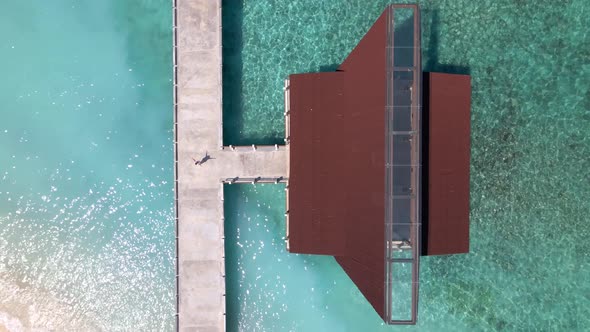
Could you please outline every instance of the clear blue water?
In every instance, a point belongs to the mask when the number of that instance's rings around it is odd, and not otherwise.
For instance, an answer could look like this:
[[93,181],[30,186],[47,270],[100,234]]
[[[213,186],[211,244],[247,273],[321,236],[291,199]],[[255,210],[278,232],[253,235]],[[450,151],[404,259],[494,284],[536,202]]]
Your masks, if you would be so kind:
[[0,250],[0,331],[41,330],[68,331],[158,331],[171,330],[174,323],[174,262],[171,81],[171,7],[169,1],[126,1],[21,0],[3,2],[0,6]]
[[[284,245],[284,192],[280,186],[234,186],[226,191],[226,242],[228,286],[228,331],[239,331],[590,331],[590,179],[590,5],[584,0],[550,1],[479,1],[447,0],[422,2],[423,69],[472,74],[471,253],[467,255],[423,258],[421,266],[421,287],[418,325],[406,327],[386,326],[332,258],[287,254]],[[283,79],[290,73],[329,70],[342,61],[390,1],[333,0],[329,1],[304,0],[282,1],[264,0],[228,1],[224,1],[224,108],[226,124],[225,140],[232,143],[273,142],[283,138]]]
[[[584,0],[544,1],[444,1],[423,1],[424,69],[471,73],[473,81],[471,207],[471,254],[422,259],[419,325],[412,327],[386,327],[332,258],[287,254],[284,245],[284,192],[282,186],[233,186],[226,190],[228,331],[491,331],[590,331],[589,201],[590,193],[590,43],[588,33],[590,8]],[[172,191],[170,1],[158,0],[54,1],[22,0],[2,3],[0,15],[0,253],[0,331],[41,329],[63,331],[164,331],[174,329],[174,249]],[[387,1],[342,0],[240,1],[224,1],[224,92],[226,143],[276,142],[283,137],[281,81],[290,73],[330,69],[343,60],[386,5]]]

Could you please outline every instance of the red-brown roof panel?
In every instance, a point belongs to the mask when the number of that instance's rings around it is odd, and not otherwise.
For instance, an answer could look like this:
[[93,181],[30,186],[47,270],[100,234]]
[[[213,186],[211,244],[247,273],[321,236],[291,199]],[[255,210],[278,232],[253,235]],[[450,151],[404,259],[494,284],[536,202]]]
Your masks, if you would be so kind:
[[428,112],[428,177],[427,218],[424,233],[426,243],[423,254],[428,255],[435,255],[465,253],[469,252],[469,186],[470,144],[470,101],[471,97],[470,76],[466,75],[435,73],[426,73],[425,78],[428,92],[427,96],[429,105]]
[[[469,131],[470,81],[468,76],[430,73],[427,77],[425,99],[430,108],[421,113],[421,95],[420,26],[419,11],[417,5],[392,5],[386,9],[336,72],[299,74],[291,75],[288,89],[289,111],[289,145],[288,240],[290,253],[332,255],[383,319],[389,323],[415,324],[417,311],[419,244],[420,229],[411,227],[420,222],[420,198],[424,200],[424,254],[441,254],[467,252],[469,248]],[[412,304],[410,316],[407,320],[391,309],[391,290],[398,286],[388,271],[399,268],[390,264],[412,262],[411,298]],[[411,250],[411,258],[396,258],[392,252],[385,253],[386,240],[392,248]],[[421,156],[426,158],[428,168],[420,172]],[[428,123],[421,129],[420,120],[422,115]],[[425,195],[417,186],[423,179]],[[424,142],[425,148],[420,154],[420,142]]]
[[385,11],[336,72],[326,73],[296,74],[290,76],[290,130],[289,219],[289,251],[298,253],[334,255],[339,263],[380,315],[384,315],[385,250],[384,246],[385,194],[385,133],[387,16]]
[[289,247],[291,252],[313,254],[337,255],[345,253],[346,233],[344,208],[341,203],[346,200],[347,190],[342,190],[344,172],[349,169],[340,164],[348,145],[340,141],[341,131],[334,128],[344,128],[344,117],[333,109],[346,109],[346,101],[343,97],[343,73],[331,73],[290,75],[290,160],[289,203]]

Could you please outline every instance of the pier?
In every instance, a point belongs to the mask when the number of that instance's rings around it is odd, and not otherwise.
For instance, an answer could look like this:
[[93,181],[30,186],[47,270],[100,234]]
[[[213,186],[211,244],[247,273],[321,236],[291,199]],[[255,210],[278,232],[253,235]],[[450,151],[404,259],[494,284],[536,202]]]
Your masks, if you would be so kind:
[[[470,76],[433,73],[426,75],[426,94],[422,93],[420,10],[416,4],[390,4],[335,72],[291,74],[285,82],[285,145],[243,146],[224,145],[222,115],[222,69],[221,0],[174,0],[174,135],[177,266],[177,331],[225,331],[226,317],[224,234],[224,184],[287,183],[285,214],[286,230],[286,248],[290,253],[332,255],[386,324],[416,324],[418,307],[419,263],[421,255],[469,253]],[[422,232],[423,213],[425,217],[426,232]]]
[[221,0],[173,0],[174,113],[174,148],[177,273],[177,331],[225,331],[225,277],[223,183],[275,183],[287,181],[287,166],[288,146],[224,146],[222,138],[222,79]]

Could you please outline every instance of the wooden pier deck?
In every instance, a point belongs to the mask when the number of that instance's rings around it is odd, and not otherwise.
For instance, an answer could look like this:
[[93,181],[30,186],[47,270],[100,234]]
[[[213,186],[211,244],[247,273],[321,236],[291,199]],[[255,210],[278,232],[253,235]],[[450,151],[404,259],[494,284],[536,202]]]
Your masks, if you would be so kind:
[[[177,331],[225,331],[225,284],[223,182],[285,182],[287,174],[287,150],[286,146],[244,147],[222,147],[222,69],[221,35],[221,0],[173,0],[174,14],[174,88],[175,196],[177,227]],[[200,160],[206,153],[212,158],[201,165],[195,165],[193,158]]]

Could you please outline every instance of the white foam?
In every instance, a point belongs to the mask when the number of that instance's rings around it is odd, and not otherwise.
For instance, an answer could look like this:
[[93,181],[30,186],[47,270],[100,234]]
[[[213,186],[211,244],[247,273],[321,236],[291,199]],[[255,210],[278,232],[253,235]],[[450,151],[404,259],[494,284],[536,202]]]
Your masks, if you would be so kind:
[[33,331],[37,332],[46,331],[64,330],[81,331],[93,331],[98,330],[95,325],[89,322],[88,317],[76,317],[75,310],[69,305],[58,300],[48,292],[42,290],[23,282],[18,283],[5,279],[6,275],[0,275],[0,331],[6,330],[11,332],[24,331]]
[[17,318],[12,316],[7,313],[0,311],[0,329],[4,328],[6,330],[10,332],[20,332],[25,330],[23,325],[21,321]]

